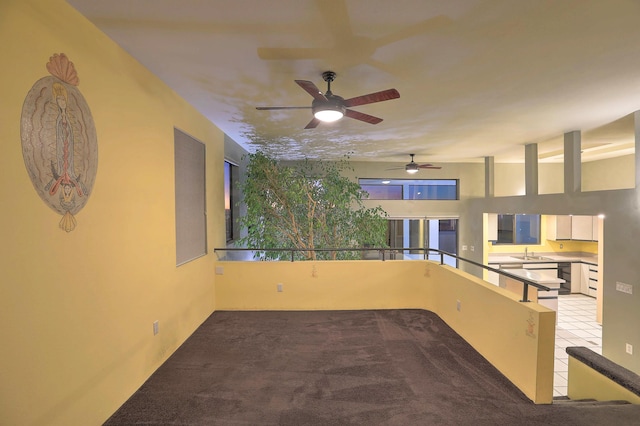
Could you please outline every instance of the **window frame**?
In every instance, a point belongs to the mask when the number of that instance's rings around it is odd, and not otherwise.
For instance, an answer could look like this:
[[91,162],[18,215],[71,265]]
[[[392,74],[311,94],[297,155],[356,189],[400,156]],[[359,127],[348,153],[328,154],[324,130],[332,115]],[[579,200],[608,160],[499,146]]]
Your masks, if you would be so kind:
[[[402,198],[373,198],[370,196],[365,197],[366,200],[383,201],[395,200],[414,201],[455,201],[460,200],[460,179],[401,179],[379,178],[358,178],[358,183],[364,191],[371,195],[365,188],[368,187],[389,187],[402,186]],[[436,196],[438,187],[455,187],[455,191],[454,198],[448,197],[422,198],[410,197],[416,187],[426,188],[428,193],[430,188],[435,188]],[[448,183],[448,185],[444,185],[441,183]]]
[[[537,214],[497,214],[497,231],[498,239],[492,242],[493,245],[540,245],[542,240],[541,229],[541,215]],[[518,221],[518,217],[523,218],[524,216],[531,217],[537,217],[537,236],[535,237],[535,241],[522,241],[518,237],[518,230],[519,226]],[[501,232],[501,223],[506,219],[511,221],[511,230],[503,228],[502,235]],[[507,232],[511,232],[511,237],[510,241],[505,241],[504,236]]]
[[174,162],[175,206],[176,267],[182,265],[208,254],[207,227],[206,167],[206,145],[202,142],[174,127]]

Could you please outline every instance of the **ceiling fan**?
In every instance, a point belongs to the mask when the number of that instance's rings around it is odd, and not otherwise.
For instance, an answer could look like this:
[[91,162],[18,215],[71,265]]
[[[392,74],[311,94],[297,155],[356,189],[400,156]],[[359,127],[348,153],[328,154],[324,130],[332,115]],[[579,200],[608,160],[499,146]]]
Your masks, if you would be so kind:
[[346,100],[338,95],[334,95],[331,91],[331,82],[336,78],[336,73],[331,71],[326,71],[321,74],[323,78],[327,83],[327,91],[323,94],[313,82],[304,80],[295,80],[295,82],[314,98],[312,102],[311,106],[299,107],[286,106],[256,107],[257,110],[309,109],[311,109],[314,117],[306,126],[305,129],[316,128],[321,121],[328,122],[336,121],[340,119],[344,116],[365,122],[371,124],[377,124],[383,120],[380,118],[349,109],[351,107],[380,102],[395,99],[400,97],[399,92],[395,89],[390,89],[351,98]]
[[431,164],[427,163],[423,164],[419,164],[414,161],[414,154],[409,154],[412,160],[403,167],[399,167],[387,169],[388,170],[398,170],[403,169],[407,171],[408,173],[413,174],[417,173],[421,169],[441,169],[441,166],[435,166]]

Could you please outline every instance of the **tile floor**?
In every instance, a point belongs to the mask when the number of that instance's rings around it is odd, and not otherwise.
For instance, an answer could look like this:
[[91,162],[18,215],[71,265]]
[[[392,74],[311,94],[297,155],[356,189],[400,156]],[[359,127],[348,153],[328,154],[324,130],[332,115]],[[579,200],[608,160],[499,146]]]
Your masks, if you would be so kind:
[[596,299],[591,297],[579,294],[558,296],[558,322],[556,328],[554,374],[554,396],[567,396],[568,356],[565,350],[567,346],[584,346],[600,354],[602,353],[602,327],[595,321],[596,315]]

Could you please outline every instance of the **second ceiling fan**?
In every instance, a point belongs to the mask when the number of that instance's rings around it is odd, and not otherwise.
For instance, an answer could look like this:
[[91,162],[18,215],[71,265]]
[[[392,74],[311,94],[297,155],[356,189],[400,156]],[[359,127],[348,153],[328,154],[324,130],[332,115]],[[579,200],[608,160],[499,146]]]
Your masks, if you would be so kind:
[[429,163],[419,164],[414,161],[414,154],[409,154],[411,158],[410,164],[409,162],[403,167],[399,167],[387,169],[388,170],[399,170],[403,169],[411,174],[417,173],[421,169],[441,169],[441,166],[435,166]]
[[304,80],[295,80],[295,82],[314,98],[313,99],[311,106],[300,107],[290,106],[280,106],[256,107],[257,110],[311,109],[313,113],[314,117],[305,127],[305,129],[316,128],[321,121],[328,122],[336,121],[344,116],[371,124],[377,124],[384,120],[377,117],[349,109],[352,107],[385,101],[395,99],[400,97],[399,92],[395,89],[389,89],[382,91],[347,99],[345,99],[331,92],[331,82],[335,80],[336,74],[331,71],[327,71],[322,74],[323,79],[327,82],[327,91],[323,94],[313,82]]

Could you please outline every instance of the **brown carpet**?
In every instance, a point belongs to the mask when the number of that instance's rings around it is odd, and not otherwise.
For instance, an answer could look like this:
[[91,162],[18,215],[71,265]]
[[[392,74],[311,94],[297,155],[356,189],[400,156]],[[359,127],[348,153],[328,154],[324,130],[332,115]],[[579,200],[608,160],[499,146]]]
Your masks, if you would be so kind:
[[383,311],[247,312],[215,312],[105,424],[110,425],[554,425],[616,425],[638,424],[640,406],[613,404],[573,404],[535,405],[438,317],[431,312],[419,310],[391,310]]

